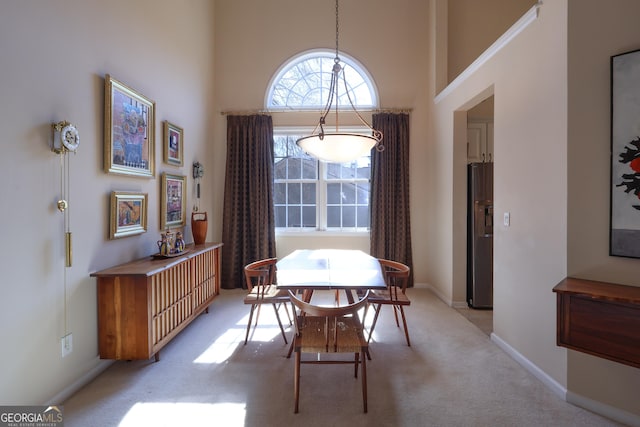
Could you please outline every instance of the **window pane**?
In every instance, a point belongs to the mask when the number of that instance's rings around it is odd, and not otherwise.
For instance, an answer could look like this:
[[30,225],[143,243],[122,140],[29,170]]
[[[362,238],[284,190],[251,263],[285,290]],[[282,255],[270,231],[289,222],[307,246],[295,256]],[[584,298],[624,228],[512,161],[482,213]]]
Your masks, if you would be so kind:
[[301,175],[301,159],[295,158],[288,158],[287,160],[288,164],[287,177],[289,179],[300,179]]
[[342,200],[341,187],[341,183],[331,183],[327,185],[327,204],[334,204],[332,205],[340,204]]
[[316,201],[316,183],[302,183],[302,203],[306,205],[314,205],[315,207]]
[[288,221],[287,226],[290,227],[300,227],[301,225],[301,210],[300,206],[289,206],[287,210],[288,212]]
[[369,226],[369,210],[368,206],[361,206],[357,207],[357,227],[363,227],[368,228]]
[[296,183],[290,183],[287,187],[287,196],[288,194],[287,203],[290,204],[300,204],[301,202],[301,188],[300,184]]
[[278,227],[285,227],[287,226],[286,221],[286,207],[284,206],[277,206],[274,208],[275,218],[275,226]]
[[274,157],[278,158],[282,158],[287,157],[287,138],[286,136],[282,136],[274,135]]
[[317,223],[316,222],[316,209],[315,205],[313,206],[303,206],[302,210],[303,218],[303,227],[310,227],[315,228]]
[[287,160],[285,159],[280,159],[276,158],[274,168],[274,179],[278,180],[281,179],[285,179],[286,177],[286,166]]
[[327,209],[327,227],[331,228],[340,227],[341,225],[341,211],[339,206],[328,206]]
[[359,182],[356,186],[357,190],[357,204],[360,205],[369,205],[370,189],[370,185],[368,182],[364,183],[363,182]]
[[357,178],[365,179],[369,179],[371,174],[371,158],[369,156],[358,159],[357,163],[357,167],[356,174]]
[[314,159],[309,158],[305,159],[302,159],[302,179],[317,179],[318,175],[317,170],[318,165],[318,161]]
[[355,219],[355,214],[356,212],[355,207],[351,206],[344,206],[342,209],[342,222],[343,220],[342,226],[345,227],[355,227],[356,224]]
[[327,179],[339,179],[340,177],[340,173],[341,165],[336,163],[328,163],[327,166]]
[[356,202],[356,188],[355,184],[351,183],[343,183],[342,186],[342,200],[343,204],[355,204]]
[[275,183],[274,186],[274,192],[273,196],[274,200],[274,204],[278,205],[282,204],[286,204],[286,184],[284,183]]

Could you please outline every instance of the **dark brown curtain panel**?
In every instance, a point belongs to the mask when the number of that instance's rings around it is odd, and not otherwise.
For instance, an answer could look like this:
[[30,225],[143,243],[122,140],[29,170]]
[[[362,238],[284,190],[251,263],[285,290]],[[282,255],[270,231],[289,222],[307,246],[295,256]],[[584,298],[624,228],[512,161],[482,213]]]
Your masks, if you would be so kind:
[[243,269],[246,264],[261,259],[275,257],[275,224],[272,198],[273,174],[273,125],[271,116],[263,115],[237,116],[229,115],[227,119],[227,148],[222,237],[222,266],[221,287],[230,289],[244,287],[244,276]]
[[409,286],[413,286],[413,273],[410,216],[409,185],[409,115],[405,113],[378,113],[373,115],[373,127],[383,132],[383,139],[384,151],[380,152],[373,150],[372,161],[371,186],[371,230],[370,253],[374,257],[387,259],[400,262],[409,266],[412,271],[409,282]]

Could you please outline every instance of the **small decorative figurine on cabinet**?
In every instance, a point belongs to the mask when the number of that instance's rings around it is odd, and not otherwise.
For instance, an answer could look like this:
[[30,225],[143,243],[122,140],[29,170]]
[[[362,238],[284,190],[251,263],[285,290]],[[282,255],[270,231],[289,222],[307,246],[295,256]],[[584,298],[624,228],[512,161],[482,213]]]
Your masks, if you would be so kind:
[[168,248],[168,253],[166,254],[170,254],[174,253],[175,237],[173,233],[172,233],[170,229],[166,229],[165,235],[166,237]]
[[166,234],[161,234],[161,240],[157,241],[157,243],[160,255],[164,255],[165,256],[170,254],[171,248],[170,248]]
[[185,241],[184,241],[182,232],[178,231],[176,234],[175,248],[175,252],[180,252],[184,251],[185,245]]

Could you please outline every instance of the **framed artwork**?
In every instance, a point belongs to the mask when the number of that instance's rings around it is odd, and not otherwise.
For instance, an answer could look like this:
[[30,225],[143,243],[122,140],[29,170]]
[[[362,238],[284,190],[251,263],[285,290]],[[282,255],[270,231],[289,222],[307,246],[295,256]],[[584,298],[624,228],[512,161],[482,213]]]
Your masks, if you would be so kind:
[[121,192],[115,191],[111,193],[110,208],[110,239],[113,239],[135,235],[143,233],[147,231],[147,203],[148,197],[146,193],[128,192]]
[[183,227],[186,223],[186,177],[164,173],[162,175],[161,204],[161,229]]
[[110,173],[152,178],[154,177],[155,158],[154,140],[155,120],[155,103],[107,74],[105,78],[105,131],[104,154],[104,167],[106,172]]
[[179,166],[183,166],[183,129],[165,120],[164,125],[164,162],[172,165]]
[[636,258],[640,258],[640,49],[611,57],[611,132],[610,235],[610,255]]

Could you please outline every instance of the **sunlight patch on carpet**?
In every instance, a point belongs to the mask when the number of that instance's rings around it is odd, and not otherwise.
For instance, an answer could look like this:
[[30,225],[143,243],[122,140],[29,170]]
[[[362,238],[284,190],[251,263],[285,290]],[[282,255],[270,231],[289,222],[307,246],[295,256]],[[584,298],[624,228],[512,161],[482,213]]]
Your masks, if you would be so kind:
[[[238,346],[244,345],[248,315],[237,322],[237,327],[229,328],[195,359],[193,363],[204,364],[220,364],[225,362],[231,357]],[[252,326],[249,335],[249,341],[254,342],[270,342],[276,339],[281,339],[281,332],[273,313],[262,313],[259,318],[257,327]],[[255,324],[255,315],[253,321]]]
[[151,426],[156,427],[169,426],[223,425],[228,426],[244,426],[245,422],[246,408],[246,403],[209,403],[165,402],[146,402],[135,404],[127,413],[119,424],[119,427],[138,427]]

